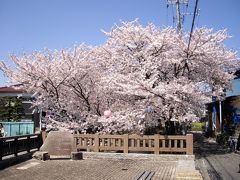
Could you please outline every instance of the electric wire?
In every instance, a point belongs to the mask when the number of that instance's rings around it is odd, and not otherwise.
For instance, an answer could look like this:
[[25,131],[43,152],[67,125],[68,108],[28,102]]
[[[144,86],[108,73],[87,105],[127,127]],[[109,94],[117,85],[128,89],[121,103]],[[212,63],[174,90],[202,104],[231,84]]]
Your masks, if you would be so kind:
[[198,0],[196,0],[195,5],[193,17],[191,28],[191,30],[188,43],[187,52],[187,56],[189,56],[189,52],[188,54],[189,51],[191,40],[194,26],[195,20],[197,9],[198,4]]

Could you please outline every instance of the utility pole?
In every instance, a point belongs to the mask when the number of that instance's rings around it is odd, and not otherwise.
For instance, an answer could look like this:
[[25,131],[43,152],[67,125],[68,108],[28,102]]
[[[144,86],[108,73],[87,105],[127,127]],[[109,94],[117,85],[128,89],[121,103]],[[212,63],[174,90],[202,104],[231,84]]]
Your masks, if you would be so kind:
[[176,0],[176,15],[177,25],[177,29],[178,33],[181,33],[182,29],[181,13],[180,10],[180,4],[179,0]]
[[167,8],[170,6],[172,6],[172,10],[174,6],[176,10],[176,12],[173,11],[173,24],[176,24],[176,28],[178,33],[181,34],[183,30],[183,26],[184,20],[186,15],[193,15],[194,19],[193,17],[192,23],[194,24],[195,18],[195,16],[199,15],[199,9],[197,8],[198,0],[195,0],[195,6],[194,13],[191,13],[187,12],[189,3],[189,0],[166,0]]
[[169,7],[169,5],[175,6],[176,8],[176,13],[173,14],[173,22],[177,21],[176,22],[176,28],[178,33],[181,34],[183,25],[181,24],[183,24],[184,16],[185,14],[181,12],[181,7],[185,5],[186,6],[188,6],[188,1],[190,0],[166,0],[167,7]]
[[183,74],[185,74],[185,72],[189,73],[189,67],[188,62],[189,56],[189,52],[191,40],[194,26],[196,15],[198,15],[198,0],[195,0],[195,2],[194,13],[180,12],[181,8],[184,9],[184,4],[187,8],[188,6],[189,0],[168,0],[166,1],[168,9],[169,5],[176,6],[176,13],[173,13],[173,18],[174,22],[175,20],[177,21],[176,26],[177,31],[180,36],[182,36],[183,28],[184,16],[187,15],[193,15],[193,17],[191,25],[191,29],[188,42],[187,51],[187,58],[182,61],[183,65],[182,71],[183,69]]
[[221,99],[219,99],[219,117],[220,123],[219,124],[220,132],[222,132],[222,108]]

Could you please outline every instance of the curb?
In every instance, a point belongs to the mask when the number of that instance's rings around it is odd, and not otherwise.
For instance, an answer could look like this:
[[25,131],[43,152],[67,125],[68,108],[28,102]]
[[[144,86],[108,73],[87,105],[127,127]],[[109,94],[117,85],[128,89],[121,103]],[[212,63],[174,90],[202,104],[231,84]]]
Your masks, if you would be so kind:
[[146,154],[130,153],[126,154],[122,153],[112,153],[90,152],[82,152],[83,154],[83,159],[117,159],[115,160],[122,159],[135,159],[142,160],[161,161],[177,161],[181,160],[185,161],[194,161],[195,157],[195,155],[175,155],[157,154]]
[[196,168],[195,161],[193,160],[179,160],[177,165],[176,176],[175,175],[176,180],[203,180],[202,174],[201,174],[199,170],[196,170]]
[[177,171],[176,174],[176,180],[189,180],[187,179],[192,180],[203,180],[203,178],[201,174],[198,170],[192,170],[190,171]]

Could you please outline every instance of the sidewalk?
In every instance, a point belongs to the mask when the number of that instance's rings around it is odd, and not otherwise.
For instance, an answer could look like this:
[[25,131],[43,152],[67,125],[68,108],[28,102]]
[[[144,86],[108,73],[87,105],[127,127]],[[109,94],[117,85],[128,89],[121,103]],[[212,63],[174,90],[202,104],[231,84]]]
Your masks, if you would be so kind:
[[176,168],[176,162],[172,161],[167,162],[165,161],[160,162],[143,160],[120,159],[116,160],[92,159],[88,159],[86,160],[81,160],[77,161],[69,160],[52,160],[46,161],[30,160],[25,162],[8,168],[0,171],[1,180],[44,180],[42,179],[49,180],[57,179],[66,180],[108,180],[112,180],[133,179],[140,173],[144,171],[151,171],[155,173],[152,179],[174,179]]

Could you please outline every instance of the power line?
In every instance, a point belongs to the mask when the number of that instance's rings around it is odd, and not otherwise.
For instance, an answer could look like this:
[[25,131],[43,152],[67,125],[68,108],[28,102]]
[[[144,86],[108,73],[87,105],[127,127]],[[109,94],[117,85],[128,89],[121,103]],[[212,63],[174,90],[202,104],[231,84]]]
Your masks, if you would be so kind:
[[188,43],[187,52],[187,57],[189,53],[188,53],[190,46],[192,35],[195,21],[196,14],[197,12],[198,0],[196,0],[195,3],[195,5],[193,17],[191,28],[191,30]]
[[[192,13],[188,13],[187,11],[188,7],[188,0],[167,0],[167,7],[171,4],[173,9],[173,6],[176,6],[176,15],[173,12],[173,19],[175,19],[175,16],[177,21],[176,26],[177,30],[180,35],[182,34],[182,32],[184,17],[186,15],[192,15]],[[182,68],[179,65],[177,69],[179,69],[179,68],[183,70],[182,72],[184,76],[185,73],[186,68],[189,75],[190,72],[189,65],[188,66],[189,54],[189,50],[191,42],[193,31],[194,26],[196,17],[197,14],[198,16],[198,8],[197,10],[198,4],[198,0],[195,1],[195,6],[194,10],[193,17],[191,24],[191,29],[188,41],[187,49],[186,54],[187,52],[187,57],[181,62],[184,64]],[[180,9],[182,8],[179,7],[183,5],[186,5],[186,12],[184,12],[184,8]],[[181,10],[185,13],[183,13],[179,10]]]
[[198,4],[198,0],[196,0],[195,3],[194,13],[191,27],[191,30],[188,43],[187,52],[187,58],[182,62],[185,62],[183,68],[183,73],[184,75],[186,68],[189,76],[190,71],[188,63],[189,57],[189,51],[192,35],[194,26],[195,20],[197,9]]

